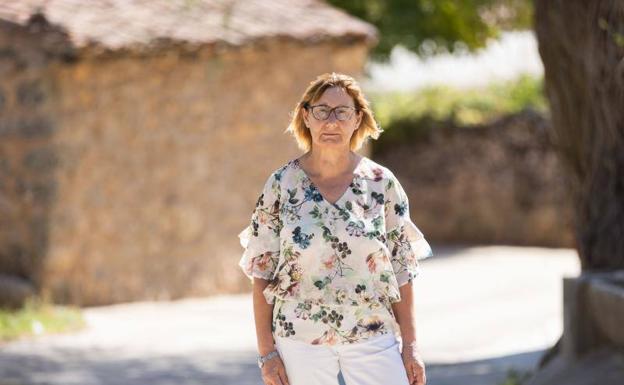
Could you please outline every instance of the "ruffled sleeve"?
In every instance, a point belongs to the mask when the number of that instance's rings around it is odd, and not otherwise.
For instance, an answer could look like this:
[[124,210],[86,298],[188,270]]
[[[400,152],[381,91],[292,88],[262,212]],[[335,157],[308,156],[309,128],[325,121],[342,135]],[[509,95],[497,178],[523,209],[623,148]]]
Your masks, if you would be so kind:
[[267,180],[253,210],[250,224],[238,236],[244,251],[239,263],[243,271],[252,281],[254,277],[270,280],[273,278],[279,260],[280,250],[280,232],[282,225],[280,217],[280,191],[279,180],[274,172]]
[[419,274],[420,268],[418,261],[432,256],[433,254],[430,246],[422,233],[410,218],[409,205],[407,196],[397,178],[391,174],[386,183],[385,190],[386,197],[385,202],[386,242],[391,254],[391,262],[399,287],[409,282]]

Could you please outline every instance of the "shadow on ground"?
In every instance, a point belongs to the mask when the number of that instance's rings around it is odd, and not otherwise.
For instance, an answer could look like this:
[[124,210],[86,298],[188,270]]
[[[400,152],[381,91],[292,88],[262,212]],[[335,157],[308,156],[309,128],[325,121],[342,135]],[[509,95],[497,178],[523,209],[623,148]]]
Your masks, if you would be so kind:
[[[116,357],[110,351],[102,352],[101,356],[85,357],[83,351],[75,350],[57,349],[51,354],[19,354],[0,352],[0,385],[64,384],[99,385],[156,385],[185,384],[218,385],[262,385],[259,370],[255,362],[255,352],[231,352],[199,351],[193,355],[175,356],[154,356]],[[513,369],[521,371],[532,370],[544,351],[533,351],[475,361],[447,364],[427,363],[427,385],[471,385],[500,384],[507,376],[508,370]]]

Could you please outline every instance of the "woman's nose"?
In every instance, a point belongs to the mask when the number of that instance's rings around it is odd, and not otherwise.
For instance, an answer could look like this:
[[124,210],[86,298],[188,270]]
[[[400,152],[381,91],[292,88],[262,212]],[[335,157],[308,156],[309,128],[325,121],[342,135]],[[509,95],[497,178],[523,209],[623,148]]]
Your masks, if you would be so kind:
[[335,110],[333,111],[331,111],[327,119],[327,122],[335,123],[339,120],[336,118],[336,114]]

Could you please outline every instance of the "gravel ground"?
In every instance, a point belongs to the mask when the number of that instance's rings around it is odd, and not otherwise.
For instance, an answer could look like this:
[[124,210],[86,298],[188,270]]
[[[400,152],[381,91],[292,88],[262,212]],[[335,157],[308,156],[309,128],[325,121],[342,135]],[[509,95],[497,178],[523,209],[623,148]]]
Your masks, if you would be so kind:
[[[447,247],[432,245],[435,257],[422,262],[422,272],[415,282],[417,332],[426,365],[428,385],[496,385],[502,382],[509,369],[532,370],[545,349],[555,343],[562,331],[562,277],[579,275],[580,267],[575,250],[500,246],[468,247]],[[89,327],[77,333],[29,338],[0,345],[0,385],[62,384],[99,385],[169,384],[240,385],[262,385],[255,361],[255,337],[251,296],[246,294],[187,299],[169,302],[141,302],[83,309]]]

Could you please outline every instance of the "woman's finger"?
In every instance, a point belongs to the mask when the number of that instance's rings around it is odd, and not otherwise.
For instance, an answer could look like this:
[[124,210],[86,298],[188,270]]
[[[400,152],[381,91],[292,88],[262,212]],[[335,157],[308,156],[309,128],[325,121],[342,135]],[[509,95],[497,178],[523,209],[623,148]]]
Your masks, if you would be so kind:
[[271,382],[272,385],[285,385],[281,379],[279,375],[279,374],[276,373],[272,375]]
[[418,385],[424,385],[426,380],[425,377],[425,371],[419,368],[415,368],[415,375],[416,381],[414,382]]
[[419,361],[415,360],[410,362],[413,374],[414,380],[414,384],[419,384],[422,379],[422,375],[424,372],[424,366]]
[[283,362],[280,357],[279,359],[278,357],[276,364],[277,362],[277,373],[283,385],[289,385],[289,382],[284,363]]
[[406,362],[405,364],[406,374],[407,372],[408,381],[410,385],[413,384],[414,378],[414,374],[412,366],[410,362]]
[[282,385],[280,382],[279,377],[273,375],[269,375],[264,378],[264,381],[265,385]]
[[281,370],[279,374],[280,379],[283,385],[289,385],[288,379],[286,374],[285,371]]
[[268,367],[265,373],[264,374],[263,379],[265,383],[265,385],[286,385],[280,378],[279,370],[280,368],[274,364],[273,363],[272,367]]

